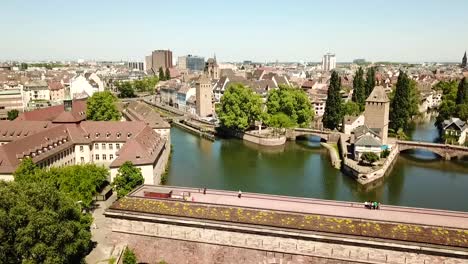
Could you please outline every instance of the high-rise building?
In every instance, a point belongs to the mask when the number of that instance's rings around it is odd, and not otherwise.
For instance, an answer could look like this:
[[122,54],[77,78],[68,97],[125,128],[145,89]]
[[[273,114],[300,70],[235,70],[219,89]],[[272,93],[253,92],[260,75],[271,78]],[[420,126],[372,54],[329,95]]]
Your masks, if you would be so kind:
[[378,134],[382,141],[382,146],[387,144],[388,135],[389,117],[390,101],[387,95],[383,86],[376,86],[366,100],[365,111],[364,115],[366,120],[364,122],[367,127],[373,131]]
[[463,68],[467,67],[467,57],[466,50],[462,59],[462,62],[461,67]]
[[159,68],[163,68],[163,70],[174,67],[173,66],[172,57],[172,51],[168,50],[156,50],[152,52],[150,62],[148,56],[146,59],[147,69],[149,69],[149,64],[151,64],[151,68],[154,73],[158,73],[159,69]]
[[199,79],[196,85],[196,112],[199,117],[205,117],[209,116],[213,114],[212,97],[212,88],[210,79],[204,74],[199,78]]
[[335,54],[328,53],[324,55],[322,61],[322,69],[325,71],[330,71],[336,68],[336,59]]
[[178,68],[182,70],[202,71],[204,70],[205,64],[204,58],[198,56],[189,55],[185,56],[182,56],[178,58]]

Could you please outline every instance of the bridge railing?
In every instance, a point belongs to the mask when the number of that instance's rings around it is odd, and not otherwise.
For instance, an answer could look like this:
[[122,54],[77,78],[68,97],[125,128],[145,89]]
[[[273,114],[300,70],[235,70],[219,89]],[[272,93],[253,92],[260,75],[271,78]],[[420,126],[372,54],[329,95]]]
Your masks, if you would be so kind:
[[449,148],[462,150],[464,151],[468,151],[468,147],[461,146],[448,144],[436,143],[429,142],[413,141],[406,141],[398,140],[396,141],[398,144],[405,145],[409,145],[427,147],[428,147]]

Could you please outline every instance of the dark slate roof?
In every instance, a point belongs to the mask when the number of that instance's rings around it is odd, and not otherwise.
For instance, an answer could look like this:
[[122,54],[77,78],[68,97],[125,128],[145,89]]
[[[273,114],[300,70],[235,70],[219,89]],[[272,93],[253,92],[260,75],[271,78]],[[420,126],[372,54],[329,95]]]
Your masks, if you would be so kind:
[[388,102],[390,101],[387,95],[383,86],[375,86],[373,90],[369,96],[366,100],[366,102],[378,102],[383,103]]

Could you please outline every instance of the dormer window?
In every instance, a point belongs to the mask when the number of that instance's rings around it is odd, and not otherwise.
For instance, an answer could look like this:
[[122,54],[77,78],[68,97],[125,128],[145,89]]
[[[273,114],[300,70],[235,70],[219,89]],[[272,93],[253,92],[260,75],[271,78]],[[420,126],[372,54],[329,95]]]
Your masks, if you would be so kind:
[[106,135],[107,138],[109,138],[111,134],[110,132],[107,132]]
[[57,143],[55,143],[54,142],[53,147],[57,147]]
[[96,136],[97,139],[100,135],[100,133],[96,132],[95,136]]
[[129,132],[127,135],[128,138],[130,138],[132,134],[132,133]]
[[120,138],[121,134],[120,132],[117,132],[117,138]]

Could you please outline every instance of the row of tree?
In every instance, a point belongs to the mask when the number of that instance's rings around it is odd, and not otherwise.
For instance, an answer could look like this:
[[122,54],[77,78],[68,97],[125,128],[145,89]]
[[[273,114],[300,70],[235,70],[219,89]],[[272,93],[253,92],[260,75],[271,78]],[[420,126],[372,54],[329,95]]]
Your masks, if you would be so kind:
[[244,131],[253,126],[256,120],[264,123],[271,127],[277,128],[304,127],[308,126],[313,118],[314,114],[310,101],[304,91],[300,89],[288,86],[280,85],[279,89],[274,90],[269,93],[265,104],[263,104],[261,96],[257,94],[251,89],[240,84],[232,84],[226,90],[220,102],[216,107],[216,112],[220,121],[221,126],[231,129]]
[[[325,128],[332,129],[336,129],[341,125],[344,115],[358,115],[365,109],[365,100],[371,93],[376,84],[375,75],[375,68],[368,68],[366,80],[364,80],[364,72],[362,68],[359,68],[356,73],[353,82],[354,89],[351,102],[343,103],[341,92],[341,79],[338,73],[334,70],[332,73],[328,90],[326,104],[324,114],[322,121]],[[391,102],[390,119],[390,128],[397,132],[400,129],[404,131],[408,129],[408,124],[412,117],[418,114],[418,108],[420,97],[417,89],[417,85],[414,80],[410,80],[405,72],[400,71],[397,83],[390,97]]]
[[169,68],[166,68],[165,72],[161,66],[158,71],[159,80],[164,81],[170,80],[171,78],[170,72]]
[[119,92],[119,97],[124,98],[131,98],[136,97],[135,92],[149,92],[153,93],[155,91],[155,87],[157,83],[158,83],[160,79],[158,77],[154,76],[152,77],[146,77],[140,80],[117,82],[115,84],[116,87]]
[[468,82],[466,77],[458,82],[454,80],[452,81],[442,81],[435,85],[435,89],[442,91],[443,95],[443,99],[441,104],[439,108],[439,114],[436,121],[436,125],[440,127],[443,121],[452,117],[457,117],[463,120],[468,120]]

